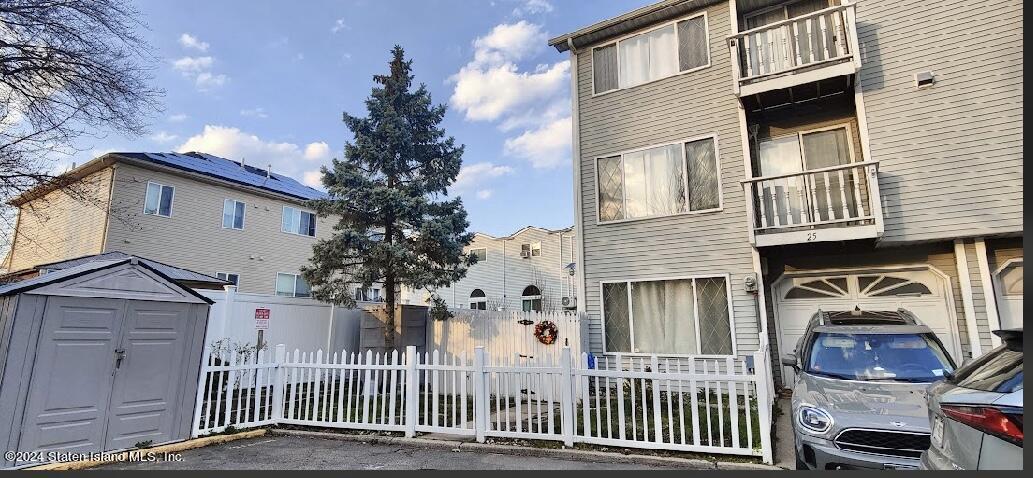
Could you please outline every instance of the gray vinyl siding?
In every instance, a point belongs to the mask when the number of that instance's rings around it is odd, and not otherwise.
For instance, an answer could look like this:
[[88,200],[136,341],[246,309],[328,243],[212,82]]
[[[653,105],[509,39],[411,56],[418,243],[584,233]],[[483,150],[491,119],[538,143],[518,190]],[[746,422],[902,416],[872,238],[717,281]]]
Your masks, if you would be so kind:
[[106,168],[89,175],[70,187],[76,189],[75,198],[63,189],[50,192],[41,198],[30,201],[19,208],[17,228],[9,255],[9,271],[16,271],[38,265],[101,252],[104,239],[105,222],[108,215],[106,210],[111,187],[111,168]]
[[[484,247],[487,251],[487,259],[469,267],[466,277],[449,287],[441,288],[436,291],[452,307],[469,308],[470,293],[475,289],[482,289],[489,300],[504,301],[506,309],[521,310],[521,295],[525,287],[532,284],[537,276],[544,283],[543,300],[551,304],[546,306],[546,310],[561,310],[563,296],[577,296],[573,286],[574,281],[564,266],[574,262],[576,256],[573,251],[574,234],[571,230],[551,231],[532,227],[523,229],[511,237],[499,238],[478,234],[465,251]],[[542,256],[520,258],[521,244],[542,242]]]
[[[857,2],[858,32],[863,65],[860,78],[867,116],[872,158],[880,161],[880,181],[885,221],[884,243],[931,240],[1015,232],[1022,231],[1022,178],[1023,49],[1022,4],[1019,0],[947,1],[898,0]],[[921,71],[933,71],[937,82],[932,88],[916,90],[913,75]]]
[[[325,218],[317,219],[316,238],[281,232],[282,206],[302,207],[296,203],[242,191],[231,187],[202,181],[184,176],[120,163],[116,167],[116,177],[112,203],[113,210],[124,210],[131,218],[130,224],[112,218],[109,222],[105,251],[120,251],[199,272],[213,275],[217,272],[239,273],[240,277],[239,291],[249,293],[274,294],[277,272],[296,273],[307,263],[317,239],[329,237],[333,222]],[[171,218],[141,214],[148,180],[175,187]],[[246,207],[244,230],[221,228],[224,199],[244,200]]]
[[[755,297],[743,290],[743,277],[753,272],[744,197],[740,184],[745,172],[736,101],[731,89],[730,60],[724,39],[730,32],[729,5],[722,3],[707,8],[711,66],[700,70],[593,97],[592,57],[590,48],[581,49],[577,57],[579,108],[581,212],[578,218],[583,228],[585,297],[590,351],[602,352],[603,341],[600,305],[600,281],[618,281],[698,275],[729,275],[735,324],[734,338],[739,353],[747,353],[759,347]],[[596,218],[596,181],[595,158],[655,145],[677,142],[717,134],[723,209],[719,211],[637,220],[599,225]]]

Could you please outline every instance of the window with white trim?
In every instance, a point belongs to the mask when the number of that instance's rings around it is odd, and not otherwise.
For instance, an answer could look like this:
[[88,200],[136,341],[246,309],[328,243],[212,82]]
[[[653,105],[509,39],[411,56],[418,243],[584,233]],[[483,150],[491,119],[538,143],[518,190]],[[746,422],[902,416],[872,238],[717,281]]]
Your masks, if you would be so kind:
[[313,213],[289,206],[283,206],[283,213],[281,230],[288,233],[307,236],[314,237],[316,233],[316,215]]
[[487,252],[486,248],[477,248],[473,249],[470,249],[469,254],[477,258],[477,262],[480,263],[486,261],[487,257]]
[[487,302],[486,295],[483,290],[479,289],[474,289],[470,295],[469,303],[470,309],[479,310],[487,310]]
[[667,280],[612,282],[602,284],[604,334],[605,352],[680,354],[730,355],[735,352],[732,335],[732,315],[728,297],[729,285],[727,277],[717,276]]
[[239,286],[239,274],[234,273],[218,272],[216,274],[216,278],[223,280],[230,283],[235,286]]
[[225,198],[224,203],[222,226],[222,228],[242,230],[244,227],[244,219],[246,206],[244,202]]
[[296,297],[311,297],[311,292],[310,287],[300,274],[286,273],[277,273],[275,290],[277,296]]
[[171,217],[174,197],[174,187],[153,182],[148,182],[146,190],[144,210],[144,214],[166,217]]
[[706,15],[701,13],[692,17],[660,26],[652,30],[630,36],[611,43],[594,48],[592,52],[593,68],[593,89],[595,94],[631,87],[709,66],[709,41]]
[[533,243],[526,243],[521,245],[521,257],[538,257],[542,255],[542,242],[535,242]]
[[597,159],[597,193],[599,222],[605,222],[661,216],[718,209],[721,205],[720,179],[715,136],[697,140],[667,145]]
[[534,285],[529,285],[523,290],[521,298],[522,310],[525,312],[542,312],[542,294],[540,289]]
[[355,295],[354,299],[357,301],[370,301],[377,302],[381,301],[381,290],[378,288],[368,288],[360,287],[355,289]]

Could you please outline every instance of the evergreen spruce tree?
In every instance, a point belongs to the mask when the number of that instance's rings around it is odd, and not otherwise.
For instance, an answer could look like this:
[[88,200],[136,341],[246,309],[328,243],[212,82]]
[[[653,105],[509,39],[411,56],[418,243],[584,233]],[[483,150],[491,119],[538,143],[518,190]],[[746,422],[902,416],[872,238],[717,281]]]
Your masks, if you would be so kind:
[[349,307],[355,306],[350,287],[382,284],[388,313],[385,331],[385,346],[393,350],[397,300],[401,286],[417,289],[447,286],[465,276],[467,267],[475,262],[475,258],[462,252],[473,238],[461,199],[447,197],[447,188],[456,178],[461,166],[463,149],[439,126],[446,112],[445,105],[434,105],[425,85],[412,89],[411,59],[406,61],[402,47],[393,48],[389,75],[374,75],[375,86],[366,102],[367,117],[343,114],[344,122],[354,135],[354,141],[345,144],[344,160],[333,159],[332,169],[322,168],[322,181],[330,197],[310,202],[320,217],[339,217],[332,236],[315,243],[310,264],[302,269],[303,276],[312,287],[312,295],[317,299]]

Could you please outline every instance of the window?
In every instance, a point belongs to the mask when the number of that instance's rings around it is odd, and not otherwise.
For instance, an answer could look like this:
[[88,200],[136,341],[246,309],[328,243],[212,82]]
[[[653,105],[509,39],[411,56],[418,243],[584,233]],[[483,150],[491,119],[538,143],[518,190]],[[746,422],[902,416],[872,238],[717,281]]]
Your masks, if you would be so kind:
[[1020,344],[1011,344],[1007,343],[960,367],[949,381],[960,387],[989,392],[1004,393],[1011,393],[1023,389],[1023,351]]
[[305,281],[301,275],[289,273],[277,273],[276,280],[276,295],[290,297],[311,297],[311,292],[309,286]]
[[593,87],[596,94],[623,88],[628,88],[678,74],[709,66],[709,46],[706,14],[701,14],[690,18],[668,24],[593,49]]
[[288,206],[283,206],[282,230],[283,232],[314,237],[315,235],[316,219],[315,214],[292,207]]
[[598,219],[603,222],[661,216],[718,209],[720,208],[720,188],[715,136],[703,139],[663,146],[597,159]]
[[470,295],[470,300],[469,304],[471,309],[478,310],[487,310],[487,301],[485,293],[480,289],[474,289]]
[[225,199],[224,204],[222,226],[224,228],[243,230],[244,225],[245,203],[243,202],[229,199]]
[[216,272],[216,278],[229,282],[235,286],[239,285],[239,275],[235,273]]
[[533,243],[527,243],[521,245],[521,257],[536,257],[541,256],[542,252],[542,246],[541,242],[537,242]]
[[148,182],[146,192],[144,214],[166,217],[171,217],[174,194],[174,187],[152,182]]
[[670,280],[602,283],[605,352],[624,352],[643,353],[729,355],[736,353],[732,337],[732,318],[728,295],[728,281],[726,277],[702,277]]
[[477,262],[483,262],[487,259],[486,252],[486,248],[478,248],[469,250],[469,254],[477,258]]
[[377,302],[381,301],[381,293],[380,289],[376,288],[364,288],[360,287],[355,290],[355,301],[370,301]]
[[525,312],[542,312],[542,296],[541,291],[537,286],[529,285],[523,290],[521,299],[522,309]]
[[823,332],[816,335],[807,354],[805,370],[810,374],[845,380],[869,380],[923,383],[929,383],[940,380],[954,368],[946,352],[933,334],[890,334],[834,333]]

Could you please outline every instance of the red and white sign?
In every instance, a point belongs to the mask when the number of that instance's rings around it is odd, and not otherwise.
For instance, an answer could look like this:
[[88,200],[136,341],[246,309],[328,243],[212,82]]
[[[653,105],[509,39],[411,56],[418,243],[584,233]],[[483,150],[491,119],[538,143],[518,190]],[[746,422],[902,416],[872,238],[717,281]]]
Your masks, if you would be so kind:
[[270,309],[266,308],[259,308],[255,310],[255,326],[257,330],[267,330],[269,327],[270,315]]

